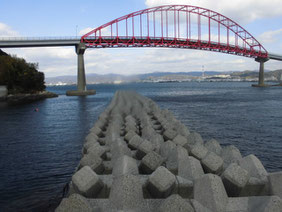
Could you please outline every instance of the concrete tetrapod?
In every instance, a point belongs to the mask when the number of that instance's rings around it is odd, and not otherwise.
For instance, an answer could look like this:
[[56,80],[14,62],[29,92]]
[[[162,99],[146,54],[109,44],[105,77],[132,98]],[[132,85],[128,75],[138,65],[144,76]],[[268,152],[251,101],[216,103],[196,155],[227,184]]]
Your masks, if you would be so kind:
[[194,186],[194,199],[201,203],[204,206],[208,208],[212,211],[221,212],[225,212],[226,207],[228,202],[228,197],[223,184],[219,176],[212,174],[206,174],[196,180]]
[[189,131],[187,127],[174,117],[170,111],[161,109],[155,102],[132,91],[117,91],[112,100],[108,106],[91,129],[85,140],[82,153],[82,158],[70,182],[68,196],[62,200],[56,211],[70,211],[115,212],[119,211],[136,212],[174,211],[215,212],[282,212],[281,200],[282,194],[282,172],[267,173],[259,159],[253,155],[242,157],[239,149],[234,146],[221,147],[218,141],[212,139],[205,143],[199,133]]
[[76,192],[82,195],[82,196],[92,198],[90,197],[95,197],[100,190],[101,190],[103,186],[102,182],[93,170],[88,166],[85,166],[82,168],[77,172],[73,175],[72,180],[73,186]]
[[176,178],[175,177],[171,172],[164,167],[162,166],[161,166],[150,175],[149,180],[148,189],[153,197],[158,198],[164,198],[168,197],[171,193],[175,185]]

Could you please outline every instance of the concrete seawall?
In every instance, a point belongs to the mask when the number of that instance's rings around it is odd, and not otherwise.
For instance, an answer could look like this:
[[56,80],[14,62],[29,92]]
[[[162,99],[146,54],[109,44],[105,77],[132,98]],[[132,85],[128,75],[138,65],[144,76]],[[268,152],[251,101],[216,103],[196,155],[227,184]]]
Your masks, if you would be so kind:
[[214,138],[204,142],[200,134],[196,132],[190,132],[188,128],[175,118],[170,111],[160,109],[155,102],[134,92],[126,91],[118,91],[107,108],[101,115],[86,137],[82,152],[82,158],[70,184],[68,197],[63,199],[55,212],[94,211],[112,212],[121,211],[133,211],[190,212],[282,212],[282,172],[268,173],[256,156],[252,154],[244,157],[234,145],[222,147]]
[[5,100],[6,99],[8,94],[8,90],[6,86],[4,86],[0,85],[0,101],[3,100]]

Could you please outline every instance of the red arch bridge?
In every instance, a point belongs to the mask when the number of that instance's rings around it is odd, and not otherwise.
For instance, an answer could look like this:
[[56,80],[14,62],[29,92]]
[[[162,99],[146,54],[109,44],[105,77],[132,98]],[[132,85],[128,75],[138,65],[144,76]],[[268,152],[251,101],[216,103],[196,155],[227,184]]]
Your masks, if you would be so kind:
[[202,50],[218,52],[246,57],[253,58],[260,63],[258,86],[264,86],[264,63],[270,59],[278,60],[282,61],[282,56],[270,53],[246,30],[241,26],[227,17],[211,10],[199,7],[187,5],[166,5],[146,9],[131,13],[111,21],[94,29],[80,38],[58,38],[46,39],[35,38],[31,39],[19,38],[15,39],[13,38],[0,40],[0,48],[17,47],[67,46],[75,46],[78,57],[78,90],[68,93],[72,95],[86,95],[92,91],[86,91],[86,84],[84,62],[83,54],[87,48],[107,48],[130,47],[156,47],[177,48]]

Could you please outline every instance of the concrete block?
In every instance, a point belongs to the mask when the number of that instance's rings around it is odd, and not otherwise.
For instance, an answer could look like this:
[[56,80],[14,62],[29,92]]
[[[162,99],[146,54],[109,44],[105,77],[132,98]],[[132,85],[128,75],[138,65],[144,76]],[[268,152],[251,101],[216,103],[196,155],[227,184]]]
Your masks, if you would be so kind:
[[190,145],[200,144],[203,145],[204,143],[202,138],[200,134],[196,132],[194,132],[190,133],[187,137],[187,143]]
[[137,126],[137,123],[135,119],[133,118],[134,119],[130,119],[126,120],[125,124],[128,125],[132,125]]
[[[233,197],[228,199],[228,203],[226,208],[226,212],[253,212],[248,209],[248,204],[249,198],[247,197]],[[256,212],[255,210],[254,212]]]
[[160,207],[158,211],[161,212],[193,212],[195,211],[191,204],[189,200],[186,200],[184,199],[180,196],[176,194],[174,194],[169,197],[162,202]]
[[162,111],[161,109],[161,114],[167,119],[173,119],[174,117],[173,113],[167,109],[163,109]]
[[98,141],[98,139],[99,139],[97,135],[93,133],[89,133],[86,137],[85,139],[85,143],[86,143],[90,141]]
[[183,160],[180,164],[179,162],[178,173],[178,175],[186,179],[188,179],[194,181],[194,180],[199,178],[204,175],[204,173],[203,169],[199,160],[193,157],[189,156],[187,160]]
[[166,130],[165,130],[163,135],[165,140],[172,140],[177,136],[177,132],[174,130],[170,128]]
[[168,197],[171,193],[174,187],[175,187],[175,183],[176,179],[174,175],[168,170],[165,167],[161,166],[160,165],[149,177],[149,181],[147,186],[148,190],[153,197],[158,198],[164,198]]
[[125,125],[133,125],[137,126],[137,124],[136,119],[132,117],[133,118],[131,118],[126,119],[125,117]]
[[269,184],[270,188],[270,193],[271,195],[275,195],[280,197],[282,200],[282,171],[279,172],[271,173],[268,175]]
[[133,150],[136,150],[143,141],[143,140],[140,136],[136,135],[134,136],[133,136],[130,140],[128,144],[128,147]]
[[98,136],[99,137],[101,137],[103,134],[102,130],[98,127],[94,126],[96,127],[91,128],[90,131],[92,133]]
[[161,166],[164,161],[164,160],[160,155],[153,151],[149,153],[144,157],[142,159],[141,164],[141,168],[142,172],[146,174],[150,174],[154,171],[160,166]]
[[106,155],[106,160],[109,161],[112,159],[112,154],[109,152],[107,152]]
[[101,146],[105,146],[107,144],[106,141],[106,137],[102,137],[98,139],[98,141]]
[[183,146],[187,143],[187,139],[183,136],[179,134],[173,139],[173,142],[177,145]]
[[133,132],[138,133],[139,132],[136,126],[131,124],[129,124],[125,126],[125,132],[128,133],[130,131],[135,131]]
[[69,198],[65,198],[61,201],[60,205],[56,208],[55,212],[82,212],[80,211],[87,212],[93,212],[93,210],[90,204],[87,199],[82,196],[78,194],[72,194]]
[[112,174],[113,166],[112,161],[103,161],[104,170],[103,174],[105,175]]
[[99,118],[99,119],[94,125],[94,127],[97,127],[101,129],[102,131],[106,129],[106,126],[105,128],[107,121],[103,118]]
[[134,117],[130,115],[128,115],[125,117],[125,121],[128,122],[134,122],[135,124],[136,121]]
[[143,157],[154,149],[151,143],[152,142],[150,142],[147,140],[143,140],[143,142],[137,147],[137,151],[136,155],[137,159],[141,160]]
[[186,149],[181,146],[176,146],[171,150],[169,155],[168,156],[166,163],[166,168],[174,174],[177,175],[178,173],[178,169],[181,168],[186,168],[185,164],[186,164],[188,158],[188,154],[186,150]]
[[221,212],[225,212],[226,207],[228,202],[228,197],[223,184],[220,177],[216,175],[211,174],[207,174],[195,180],[194,185],[194,199],[212,211]]
[[84,155],[80,162],[79,167],[80,168],[84,167],[85,166],[89,166],[94,172],[98,174],[102,174],[104,170],[103,161],[100,157],[99,155],[90,152],[89,154]]
[[142,138],[145,139],[150,140],[155,133],[154,129],[150,126],[144,126],[146,127],[142,128]]
[[187,138],[189,136],[190,132],[188,128],[183,124],[181,122],[177,125],[176,129],[179,134]]
[[175,143],[174,143],[171,141],[167,141],[163,143],[162,142],[160,149],[160,155],[166,160],[168,157],[172,149],[176,147]]
[[115,161],[112,162],[114,163],[113,170],[113,176],[115,177],[119,177],[125,175],[138,175],[139,173],[137,164],[136,160],[126,155],[124,155],[120,157]]
[[175,191],[173,192],[177,193],[183,198],[189,198],[189,199],[193,198],[193,181],[189,180],[179,176],[176,176],[176,184],[175,188],[176,192]]
[[164,142],[164,141],[163,137],[159,134],[155,133],[157,134],[151,135],[153,136],[149,139],[146,140],[149,140],[152,144],[155,152],[156,151],[158,154],[160,151],[161,146]]
[[106,152],[109,150],[108,147],[97,145],[93,146],[92,146],[88,149],[87,150],[87,154],[91,154],[89,153],[95,154],[102,158],[106,158]]
[[88,149],[94,146],[100,146],[100,143],[99,142],[94,140],[89,140],[91,141],[86,142],[83,147],[83,152],[85,155],[88,151]]
[[220,174],[222,172],[223,166],[223,162],[222,158],[215,153],[213,152],[209,152],[202,160],[201,162],[204,169],[206,173]]
[[257,196],[268,195],[268,183],[265,181],[254,177],[250,177],[247,183],[243,189],[241,190],[240,195],[241,196]]
[[99,115],[98,120],[103,120],[107,121],[109,117],[109,113],[106,111],[107,109]]
[[126,143],[123,139],[119,138],[115,139],[115,142],[112,143],[111,148],[112,157],[112,161],[114,161],[118,158],[124,155],[127,155],[131,157],[132,155],[131,151],[128,147]]
[[115,206],[117,210],[114,211],[140,211],[141,206],[143,201],[143,197],[142,186],[138,177],[134,175],[124,175],[124,176],[114,179],[110,194],[109,201],[110,199],[111,204]]
[[239,149],[232,145],[228,145],[230,146],[227,146],[222,149],[222,153],[221,156],[224,162],[224,170],[227,166],[228,167],[229,164],[233,163],[237,163],[238,161],[238,160],[242,159],[241,153],[240,153]]
[[202,204],[197,201],[193,199],[191,199],[191,203],[195,211],[196,212],[212,212],[211,210],[203,206]]
[[217,155],[221,155],[222,149],[222,148],[217,140],[213,139],[210,139],[212,140],[207,141],[204,145],[208,150],[217,154]]
[[76,192],[84,196],[85,197],[92,198],[98,195],[99,191],[101,190],[103,186],[102,182],[99,178],[97,174],[88,166],[84,166],[72,176],[72,181],[74,189]]
[[162,126],[159,124],[155,124],[151,127],[153,127],[153,129],[157,131],[162,129]]
[[189,153],[192,156],[200,160],[201,160],[207,155],[208,151],[203,145],[197,144],[195,145],[194,145]]
[[248,181],[250,176],[249,175],[248,171],[247,171],[239,166],[239,165],[235,163],[231,163],[223,173],[221,176],[221,177],[227,193],[229,197],[235,197],[239,196],[243,188],[244,188]]
[[228,205],[227,204],[226,212],[281,212],[282,210],[281,200],[279,197],[275,196],[263,196],[257,197],[253,196],[251,197],[247,197],[229,198]]
[[131,139],[131,138],[135,136],[136,134],[134,131],[130,130],[129,133],[128,131],[124,137],[125,141],[129,142]]
[[249,172],[250,176],[250,177],[254,177],[262,180],[263,181],[267,182],[267,178],[268,174],[264,167],[260,161],[255,155],[251,154],[243,158],[238,161],[240,166]]
[[253,212],[281,212],[282,210],[282,202],[280,198],[276,196],[263,196],[261,197],[249,197],[248,200],[248,207],[249,211]]
[[[153,126],[152,128],[153,125],[150,118],[148,117],[150,116],[145,117],[147,118],[141,117],[140,122],[140,127],[142,130],[142,136],[145,135],[147,135],[147,130],[150,129],[152,131],[154,131]],[[145,138],[147,139],[146,136]]]

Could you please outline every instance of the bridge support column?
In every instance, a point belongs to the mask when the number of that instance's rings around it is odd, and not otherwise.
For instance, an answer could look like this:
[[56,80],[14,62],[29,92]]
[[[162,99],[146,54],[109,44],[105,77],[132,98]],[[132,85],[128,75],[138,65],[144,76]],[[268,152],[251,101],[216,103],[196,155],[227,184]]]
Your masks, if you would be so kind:
[[86,85],[85,69],[84,62],[84,53],[86,49],[86,47],[84,43],[80,43],[80,44],[76,46],[77,60],[77,91],[67,91],[66,94],[68,96],[79,96],[92,95],[96,94],[96,91],[94,90],[87,90]]
[[256,58],[255,60],[257,63],[258,61],[260,65],[259,72],[259,78],[257,86],[256,84],[252,85],[254,87],[265,87],[269,86],[265,84],[264,81],[264,63],[268,61],[270,59],[266,58]]

